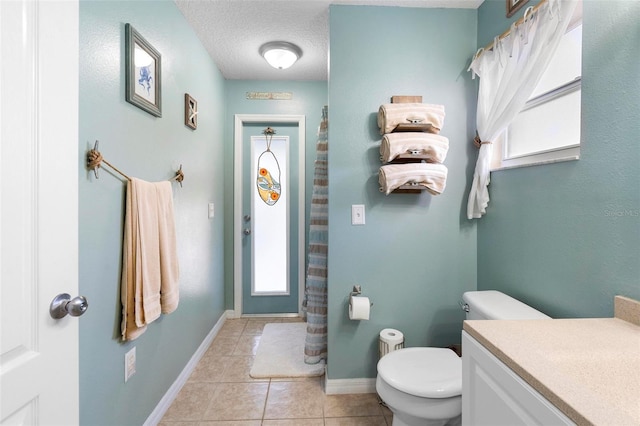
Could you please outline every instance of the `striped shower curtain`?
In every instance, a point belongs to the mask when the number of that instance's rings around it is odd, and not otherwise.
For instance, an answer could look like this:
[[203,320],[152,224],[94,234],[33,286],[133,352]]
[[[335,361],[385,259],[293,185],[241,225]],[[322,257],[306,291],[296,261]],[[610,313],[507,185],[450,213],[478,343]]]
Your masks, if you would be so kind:
[[306,364],[316,364],[327,358],[327,262],[328,240],[328,142],[328,107],[324,106],[322,112],[322,118],[318,133],[317,154],[314,170],[314,180],[311,204],[310,219],[308,258],[304,303],[302,308],[306,311],[307,331],[305,340],[304,359]]

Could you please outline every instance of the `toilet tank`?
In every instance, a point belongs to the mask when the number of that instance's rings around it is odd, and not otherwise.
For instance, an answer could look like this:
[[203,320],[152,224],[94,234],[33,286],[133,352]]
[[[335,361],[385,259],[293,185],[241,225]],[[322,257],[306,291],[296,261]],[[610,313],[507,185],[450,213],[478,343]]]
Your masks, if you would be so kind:
[[501,292],[493,290],[488,290],[484,291],[471,291],[463,293],[463,309],[467,312],[466,319],[471,320],[497,320],[520,319],[550,319],[550,317],[535,309]]

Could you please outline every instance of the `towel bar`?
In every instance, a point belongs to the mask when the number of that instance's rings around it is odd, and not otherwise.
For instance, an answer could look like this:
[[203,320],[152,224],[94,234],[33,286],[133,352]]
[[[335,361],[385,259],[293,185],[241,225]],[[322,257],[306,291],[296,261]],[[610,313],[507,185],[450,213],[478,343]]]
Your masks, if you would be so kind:
[[[99,141],[97,139],[94,145],[94,148],[87,151],[87,168],[93,171],[97,180],[99,177],[98,170],[103,162],[112,169],[128,180],[131,180],[131,178],[104,159],[101,154],[98,150]],[[182,170],[182,163],[179,169],[174,177],[168,180],[170,181],[174,180],[178,182],[182,188],[182,182],[184,179],[184,173]]]

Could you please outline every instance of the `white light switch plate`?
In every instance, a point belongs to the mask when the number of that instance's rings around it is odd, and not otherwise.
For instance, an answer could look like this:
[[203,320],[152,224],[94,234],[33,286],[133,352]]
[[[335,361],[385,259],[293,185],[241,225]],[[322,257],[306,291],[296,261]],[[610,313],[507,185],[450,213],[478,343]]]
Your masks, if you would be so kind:
[[128,380],[128,379],[134,375],[136,371],[136,348],[134,347],[125,354],[125,384]]
[[351,218],[352,225],[364,225],[365,223],[365,206],[363,205],[352,205]]
[[210,202],[212,203],[208,203],[208,217],[209,219],[213,218],[215,214],[215,210],[214,203]]

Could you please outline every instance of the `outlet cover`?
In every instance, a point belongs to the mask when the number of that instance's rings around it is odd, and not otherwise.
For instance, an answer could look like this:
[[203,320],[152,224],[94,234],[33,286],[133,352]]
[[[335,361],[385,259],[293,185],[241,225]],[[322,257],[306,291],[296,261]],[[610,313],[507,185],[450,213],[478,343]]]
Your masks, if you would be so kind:
[[135,374],[136,370],[136,348],[134,347],[125,354],[125,383]]

